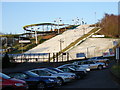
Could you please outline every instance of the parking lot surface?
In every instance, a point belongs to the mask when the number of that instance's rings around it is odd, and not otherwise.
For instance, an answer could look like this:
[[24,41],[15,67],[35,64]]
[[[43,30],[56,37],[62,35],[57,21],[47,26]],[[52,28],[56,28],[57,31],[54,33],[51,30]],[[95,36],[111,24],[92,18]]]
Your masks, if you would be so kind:
[[110,74],[109,69],[106,69],[102,70],[93,70],[87,74],[90,74],[84,79],[72,82],[65,85],[60,88],[67,88],[65,89],[70,88],[101,88],[102,90],[102,88],[106,89],[104,88],[108,89],[106,88],[116,89],[120,89],[120,85],[113,80],[111,75]]

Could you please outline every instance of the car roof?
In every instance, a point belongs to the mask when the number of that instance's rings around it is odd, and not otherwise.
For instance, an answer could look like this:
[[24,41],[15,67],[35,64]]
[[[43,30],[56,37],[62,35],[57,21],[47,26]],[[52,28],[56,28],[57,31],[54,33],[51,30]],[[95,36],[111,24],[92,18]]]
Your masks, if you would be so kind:
[[39,68],[30,70],[28,71],[39,70],[44,70],[48,68]]
[[82,62],[89,61],[91,60],[84,60],[80,61],[75,61],[78,62]]
[[72,64],[65,64],[57,67],[58,68],[63,67],[69,65],[74,65]]

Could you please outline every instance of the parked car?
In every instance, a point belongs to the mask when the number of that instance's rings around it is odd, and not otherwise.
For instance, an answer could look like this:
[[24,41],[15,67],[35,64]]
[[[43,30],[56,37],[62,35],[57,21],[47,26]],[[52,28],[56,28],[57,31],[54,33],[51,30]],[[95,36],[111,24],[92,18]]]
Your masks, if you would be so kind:
[[71,67],[77,69],[75,70],[84,71],[82,70],[86,71],[90,71],[90,68],[88,67],[81,66],[73,64],[65,64],[58,67]]
[[50,67],[46,68],[56,72],[60,74],[62,73],[63,74],[71,75],[71,76],[76,78],[76,77],[75,73],[65,72],[57,68]]
[[75,79],[75,76],[63,73],[58,73],[49,69],[45,68],[41,68],[43,69],[36,69],[30,70],[30,71],[35,73],[39,75],[40,76],[56,76],[56,79],[57,77],[60,83],[59,85],[63,85],[63,83],[70,82]]
[[87,72],[83,70],[84,71],[80,70],[82,71],[78,70],[73,69],[75,68],[69,67],[56,67],[59,69],[65,72],[75,73],[77,77],[77,79],[79,79],[84,78],[87,74]]
[[41,89],[45,88],[54,87],[57,85],[59,84],[57,83],[59,83],[57,78],[52,77],[48,76],[40,76],[35,73],[28,71],[24,71],[22,72],[13,72],[8,74],[9,76],[19,79],[26,81],[30,88],[36,88]]
[[92,69],[100,69],[100,70],[104,68],[107,68],[106,64],[101,62],[97,62],[89,60],[83,60],[85,61],[80,61],[74,62],[74,64],[82,66],[89,66],[91,70]]
[[87,60],[92,60],[98,62],[103,62],[108,64],[109,63],[109,59],[105,58],[101,56],[99,57],[93,57]]
[[0,88],[3,90],[27,90],[28,88],[28,86],[25,81],[13,78],[12,78],[7,75],[0,72]]

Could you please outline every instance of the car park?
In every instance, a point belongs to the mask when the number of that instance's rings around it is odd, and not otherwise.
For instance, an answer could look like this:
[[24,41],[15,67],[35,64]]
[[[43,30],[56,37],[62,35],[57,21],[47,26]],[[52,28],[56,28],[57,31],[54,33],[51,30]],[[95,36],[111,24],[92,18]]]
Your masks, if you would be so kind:
[[58,79],[60,83],[60,85],[63,85],[63,83],[70,82],[75,79],[75,76],[73,75],[62,73],[56,73],[58,72],[45,68],[41,68],[43,69],[36,69],[30,70],[30,71],[35,73],[39,75],[40,76],[55,76],[57,79],[58,77]]
[[87,74],[87,72],[85,71],[81,71],[73,69],[75,68],[69,67],[56,67],[59,69],[65,72],[75,73],[77,77],[77,79],[79,79],[84,78]]
[[25,81],[13,78],[12,78],[7,75],[0,72],[0,88],[3,90],[27,90],[28,88],[28,86]]
[[74,62],[74,64],[82,66],[89,66],[91,70],[92,69],[100,69],[100,70],[104,68],[107,68],[107,65],[105,63],[92,61],[90,60],[82,60],[84,61],[80,61]]
[[26,81],[30,88],[35,88],[40,89],[54,87],[57,85],[58,85],[59,82],[57,78],[52,77],[48,76],[40,76],[35,73],[28,71],[24,71],[22,72],[14,72],[8,73],[9,76],[19,79]]

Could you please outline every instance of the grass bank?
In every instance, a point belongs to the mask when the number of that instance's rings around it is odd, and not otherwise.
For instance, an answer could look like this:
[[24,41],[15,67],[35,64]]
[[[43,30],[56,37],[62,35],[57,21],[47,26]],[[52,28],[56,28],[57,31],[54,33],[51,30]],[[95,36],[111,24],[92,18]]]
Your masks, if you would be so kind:
[[120,63],[118,64],[116,64],[111,67],[111,70],[114,75],[120,79]]

